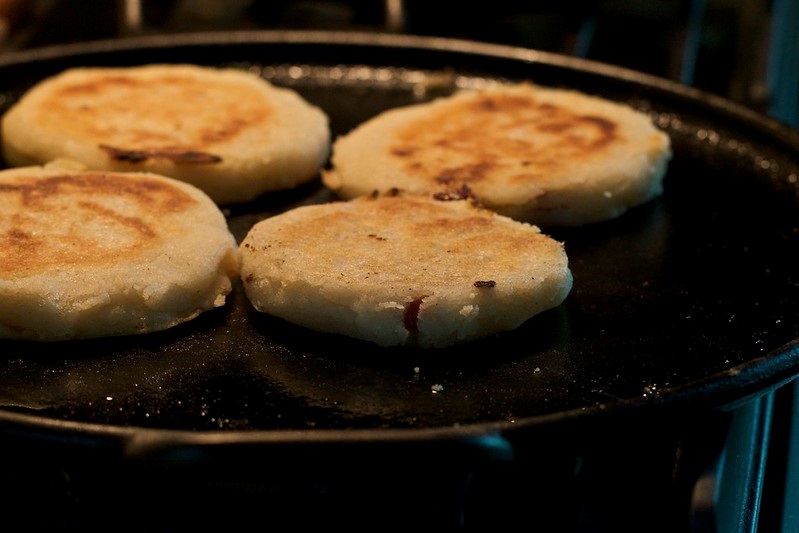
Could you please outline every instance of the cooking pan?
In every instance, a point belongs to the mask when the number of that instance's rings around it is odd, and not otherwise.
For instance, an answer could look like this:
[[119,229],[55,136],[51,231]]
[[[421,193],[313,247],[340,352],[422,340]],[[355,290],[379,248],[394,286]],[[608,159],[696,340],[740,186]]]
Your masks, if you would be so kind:
[[[354,33],[261,31],[143,37],[23,51],[0,56],[0,110],[4,111],[32,84],[69,66],[186,62],[251,69],[278,85],[292,87],[328,113],[335,136],[385,109],[427,100],[495,80],[528,80],[544,85],[573,88],[629,104],[646,113],[672,137],[674,153],[661,197],[610,221],[577,228],[548,228],[545,232],[564,242],[574,276],[574,289],[562,305],[533,318],[517,329],[461,346],[437,350],[380,347],[340,336],[313,332],[253,311],[238,284],[227,305],[170,330],[141,336],[43,344],[0,341],[0,440],[16,454],[89,465],[123,465],[128,476],[149,470],[197,479],[197,470],[225,472],[229,483],[334,467],[379,471],[380,479],[420,464],[442,485],[456,465],[514,460],[531,443],[561,447],[564,428],[619,428],[656,420],[663,426],[704,413],[727,412],[788,382],[799,370],[799,134],[785,125],[718,97],[648,75],[598,63],[521,48],[445,39]],[[300,205],[330,201],[333,196],[318,182],[225,209],[231,229],[239,240],[256,221]]]

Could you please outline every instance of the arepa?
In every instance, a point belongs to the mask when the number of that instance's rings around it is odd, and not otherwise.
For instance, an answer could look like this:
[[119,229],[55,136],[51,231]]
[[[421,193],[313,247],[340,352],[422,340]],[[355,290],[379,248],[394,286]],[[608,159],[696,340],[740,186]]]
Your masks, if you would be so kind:
[[317,331],[341,334],[380,345],[443,348],[516,328],[537,314],[562,304],[573,284],[564,245],[541,232],[538,227],[519,222],[479,207],[468,199],[442,201],[423,196],[383,195],[298,207],[256,223],[241,242],[241,277],[246,294],[255,309]]
[[0,171],[0,338],[42,341],[55,341],[139,334],[167,329],[192,319],[209,310],[223,305],[238,275],[239,259],[237,244],[219,207],[202,191],[184,182],[148,173],[115,173],[77,170],[69,168],[25,167]]
[[254,73],[234,68],[217,68],[186,64],[152,64],[132,67],[75,67],[41,81],[25,93],[2,117],[2,148],[7,164],[13,166],[45,164],[57,158],[72,159],[94,170],[115,171],[144,171],[176,178],[200,188],[219,204],[249,201],[266,192],[291,188],[318,178],[320,169],[329,155],[330,135],[327,115],[292,89],[276,86]]
[[627,105],[568,89],[547,88],[529,83],[518,83],[477,90],[465,90],[428,102],[387,110],[365,121],[333,142],[330,168],[323,175],[324,184],[345,199],[396,188],[405,193],[448,196],[469,194],[479,199],[485,207],[512,218],[543,226],[576,226],[611,219],[660,195],[671,152],[670,138],[647,115]]

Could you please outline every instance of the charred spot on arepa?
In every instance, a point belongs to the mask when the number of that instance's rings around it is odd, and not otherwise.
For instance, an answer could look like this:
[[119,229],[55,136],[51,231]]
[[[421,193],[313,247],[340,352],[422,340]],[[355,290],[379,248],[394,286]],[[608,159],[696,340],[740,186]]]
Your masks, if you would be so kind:
[[179,164],[213,164],[222,162],[223,158],[221,156],[190,149],[184,149],[177,147],[166,147],[154,149],[126,149],[100,144],[99,147],[107,153],[111,158],[121,162],[136,163],[140,163],[152,159],[167,159]]
[[433,199],[440,201],[456,201],[470,199],[477,202],[477,199],[470,187],[464,184],[455,189],[437,192],[432,195]]
[[419,330],[418,326],[419,314],[424,297],[412,299],[406,306],[403,315],[403,325],[408,332],[412,334],[418,334]]
[[496,163],[486,161],[482,161],[477,163],[464,165],[462,166],[442,169],[434,179],[438,183],[445,186],[454,187],[461,186],[460,190],[467,190],[471,195],[471,191],[467,185],[468,183],[477,182],[485,179],[496,166]]
[[402,195],[403,193],[401,189],[397,187],[391,187],[383,191],[379,189],[374,189],[369,193],[368,197],[372,199],[377,199],[381,197],[396,197]]

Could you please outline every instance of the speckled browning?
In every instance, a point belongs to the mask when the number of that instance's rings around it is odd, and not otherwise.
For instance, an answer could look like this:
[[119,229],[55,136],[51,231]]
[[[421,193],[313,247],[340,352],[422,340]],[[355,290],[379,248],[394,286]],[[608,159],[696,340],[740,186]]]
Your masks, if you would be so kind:
[[469,197],[491,210],[514,219],[542,226],[576,226],[611,219],[661,194],[666,169],[672,154],[668,135],[656,127],[650,117],[628,105],[568,89],[549,88],[523,82],[473,90],[463,90],[422,103],[387,110],[366,121],[334,142],[330,169],[322,175],[323,182],[341,197],[351,199],[374,190],[383,191],[395,187],[412,194],[431,195],[440,200],[458,200]]
[[410,123],[398,132],[390,151],[396,157],[402,160],[407,171],[423,175],[433,182],[450,189],[457,189],[466,184],[473,184],[487,179],[498,170],[509,173],[508,181],[544,179],[545,173],[536,173],[531,167],[546,168],[574,164],[575,159],[588,159],[619,139],[615,123],[606,118],[572,111],[567,108],[547,103],[538,103],[532,96],[481,94],[470,100],[465,100]]
[[[537,313],[560,303],[572,287],[564,245],[541,233],[537,227],[518,222],[474,205],[469,199],[438,201],[426,195],[367,195],[354,200],[298,207],[256,223],[239,246],[243,249],[241,270],[245,291],[256,308],[310,328],[341,333],[385,345],[446,346],[511,328]],[[279,241],[281,246],[264,246]],[[538,275],[543,281],[532,281]]]
[[[126,254],[146,246],[159,238],[158,215],[183,211],[194,205],[196,201],[183,191],[164,182],[137,176],[124,176],[102,173],[56,175],[39,179],[28,178],[23,175],[0,183],[0,276],[7,277],[24,272],[52,268],[66,264],[84,264],[101,263],[112,258],[122,259]],[[124,235],[124,239],[113,241],[104,238],[111,228]]]
[[[232,140],[249,129],[269,121],[273,111],[255,88],[231,83],[215,82],[207,78],[200,81],[194,76],[179,74],[165,74],[143,78],[118,73],[96,76],[88,81],[61,84],[40,106],[40,113],[46,113],[51,127],[58,128],[80,138],[93,139],[114,159],[136,164],[151,158],[164,158],[187,164],[214,163],[221,161],[208,147]],[[105,139],[114,139],[114,145],[104,144]]]

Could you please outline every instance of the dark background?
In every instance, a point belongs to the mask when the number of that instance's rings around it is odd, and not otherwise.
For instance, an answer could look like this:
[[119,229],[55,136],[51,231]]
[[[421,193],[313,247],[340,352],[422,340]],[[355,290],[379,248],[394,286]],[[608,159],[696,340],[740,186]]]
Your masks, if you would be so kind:
[[799,4],[793,0],[566,0],[470,2],[413,0],[266,1],[246,0],[0,0],[0,52],[60,43],[144,34],[218,30],[262,29],[309,29],[375,31],[463,38],[528,47],[607,62],[678,81],[718,94],[794,125],[799,127],[799,40],[793,27],[799,20]]

